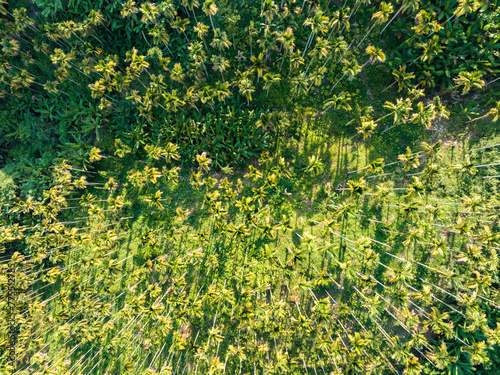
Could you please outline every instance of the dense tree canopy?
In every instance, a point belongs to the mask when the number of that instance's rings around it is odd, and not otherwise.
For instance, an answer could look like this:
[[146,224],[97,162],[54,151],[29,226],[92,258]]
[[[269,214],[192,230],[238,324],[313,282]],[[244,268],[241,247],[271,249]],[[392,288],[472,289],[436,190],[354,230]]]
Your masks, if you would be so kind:
[[0,2],[0,122],[0,371],[10,374],[406,374],[492,374],[500,367],[499,180],[498,125],[500,102],[497,86],[500,8],[495,1],[390,1],[264,0],[68,1]]

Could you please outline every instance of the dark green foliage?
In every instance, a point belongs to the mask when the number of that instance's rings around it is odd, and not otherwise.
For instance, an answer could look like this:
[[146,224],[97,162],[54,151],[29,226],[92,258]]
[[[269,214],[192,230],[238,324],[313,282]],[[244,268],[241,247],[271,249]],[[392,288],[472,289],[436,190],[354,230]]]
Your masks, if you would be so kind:
[[[460,5],[457,0],[421,3],[420,7],[397,18],[388,29],[393,31],[395,38],[388,35],[389,40],[397,46],[389,56],[389,67],[393,71],[406,64],[408,72],[415,72],[415,78],[411,81],[432,92],[450,88],[460,72],[474,70],[478,70],[485,75],[491,74],[496,75],[500,73],[500,9],[495,1],[488,3],[470,2],[473,10],[466,13],[459,13]],[[419,26],[419,16],[422,20],[420,25],[433,21],[438,25],[439,31],[421,31],[415,28]]]
[[18,183],[22,195],[27,196],[40,196],[43,190],[48,187],[49,175],[47,172],[48,168],[52,166],[56,158],[62,155],[59,149],[60,143],[55,135],[64,133],[60,127],[58,130],[58,124],[49,120],[47,116],[43,115],[39,116],[28,112],[13,112],[16,119],[12,118],[3,123],[0,133],[6,143],[9,157],[5,161],[5,169]]
[[245,160],[258,157],[262,152],[270,149],[273,134],[267,129],[257,123],[261,115],[266,113],[258,114],[253,111],[232,110],[227,107],[217,109],[217,114],[208,113],[204,115],[195,113],[189,119],[183,114],[173,117],[165,117],[165,124],[160,128],[161,140],[175,143],[182,147],[181,154],[184,160],[195,160],[195,156],[205,151],[213,161],[214,165],[218,168],[228,165],[241,165]]

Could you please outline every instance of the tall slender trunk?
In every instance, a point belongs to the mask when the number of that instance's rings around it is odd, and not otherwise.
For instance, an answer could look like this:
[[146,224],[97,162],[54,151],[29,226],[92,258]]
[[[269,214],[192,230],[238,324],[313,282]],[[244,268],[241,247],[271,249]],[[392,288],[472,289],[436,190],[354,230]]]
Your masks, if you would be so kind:
[[309,37],[303,52],[302,57],[304,57],[306,51],[309,45],[310,41],[312,38],[314,33],[311,30],[311,33]]
[[309,48],[311,45],[314,39],[315,32],[314,34],[312,31],[311,35],[312,33],[312,38],[310,39],[309,44],[307,44],[306,48]]
[[164,44],[171,55],[173,56],[173,53],[172,52],[166,43],[164,41]]
[[385,30],[392,22],[398,15],[401,11],[401,8],[400,8],[387,24],[385,26],[379,34],[380,36]]
[[346,74],[344,73],[343,75],[335,84],[331,89],[330,91],[332,92],[338,84],[345,76]]
[[210,23],[211,21],[212,28],[214,32],[215,35],[215,29],[211,15],[209,15]]
[[284,56],[283,56],[281,64],[279,69],[279,73],[281,73],[282,67],[285,59],[287,55],[287,52],[285,52]]
[[332,31],[331,29],[330,33],[328,37],[327,40],[328,42],[333,33],[335,29],[335,27],[332,27]]
[[[351,14],[348,18],[348,20],[357,13],[358,10],[361,4],[361,1],[358,1],[357,3],[357,7]],[[356,4],[355,5],[356,7]]]
[[309,64],[304,74],[304,78],[306,76],[309,69],[315,57],[313,56],[311,59]]
[[204,63],[202,63],[202,65],[205,71],[207,78],[208,80],[209,76],[208,73],[206,69],[206,67]]
[[376,24],[375,22],[365,35],[361,41],[357,46],[356,48],[357,50],[362,43],[363,43],[366,38],[370,33],[372,30],[376,25]]

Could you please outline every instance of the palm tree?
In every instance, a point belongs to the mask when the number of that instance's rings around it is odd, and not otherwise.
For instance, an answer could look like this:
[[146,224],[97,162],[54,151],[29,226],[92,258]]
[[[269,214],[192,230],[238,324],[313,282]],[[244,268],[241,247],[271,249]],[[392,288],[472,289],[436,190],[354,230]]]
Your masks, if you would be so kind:
[[258,32],[253,21],[254,20],[251,20],[248,27],[245,29],[248,31],[249,35],[250,52],[250,56],[253,56],[252,47],[252,38],[254,34],[255,36]]
[[301,56],[300,51],[301,50],[298,50],[294,52],[293,51],[290,57],[290,69],[288,75],[289,76],[291,72],[295,69],[297,69],[302,65],[304,64],[304,58]]
[[199,7],[199,1],[197,0],[182,0],[182,4],[184,7],[192,12],[196,22],[198,22],[196,18],[196,13],[195,15],[194,9]]
[[141,20],[144,23],[149,23],[147,22],[155,23],[156,20],[160,13],[160,12],[157,6],[153,3],[146,2],[141,5],[140,10],[143,14]]
[[463,71],[459,73],[459,77],[454,79],[456,86],[464,86],[462,93],[463,95],[469,92],[472,87],[483,88],[485,84],[485,81],[481,79],[482,75],[483,74],[477,70],[472,72]]
[[203,48],[203,47],[202,43],[196,41],[191,43],[188,47],[189,52],[190,56],[195,62],[195,63],[203,66],[208,79],[209,76],[207,71],[206,73],[206,69],[204,63],[204,62],[206,58],[206,54]]
[[373,25],[372,26],[368,31],[360,42],[357,46],[356,49],[360,46],[375,26],[383,23],[388,21],[389,15],[393,12],[393,8],[392,4],[388,3],[382,1],[379,6],[379,10],[372,15],[372,21],[374,21]]
[[57,85],[60,83],[57,81],[47,81],[42,87],[50,93],[55,93],[59,92]]
[[434,348],[431,352],[427,353],[427,355],[433,362],[439,370],[444,370],[448,368],[452,363],[456,362],[457,358],[449,354],[446,343],[442,341],[440,346]]
[[213,23],[212,16],[216,15],[218,11],[217,5],[215,4],[214,0],[205,0],[205,1],[202,6],[202,10],[209,18],[215,35],[215,28]]
[[422,77],[419,83],[419,86],[422,87],[435,87],[435,82],[432,71],[424,70],[422,72]]
[[423,126],[428,130],[432,124],[432,122],[436,117],[435,105],[432,103],[427,104],[429,105],[424,106],[423,102],[419,102],[417,105],[417,112],[412,115],[411,120],[412,122]]
[[144,178],[144,180],[148,183],[156,184],[158,180],[161,176],[161,172],[155,167],[150,167],[146,166],[142,174]]
[[421,60],[425,62],[427,61],[430,63],[433,59],[435,55],[437,55],[443,51],[443,49],[439,43],[440,39],[438,35],[434,35],[431,39],[429,39],[425,42],[416,44],[417,47],[420,47],[424,49],[424,51],[421,57]]
[[123,17],[128,17],[132,14],[134,14],[138,12],[135,1],[133,0],[127,0],[123,5],[122,9],[120,12]]
[[460,0],[458,5],[456,9],[453,13],[454,14],[458,17],[477,11],[482,5],[483,7],[483,2],[475,0]]
[[313,39],[314,35],[315,35],[319,32],[323,34],[328,31],[328,27],[329,19],[321,10],[317,10],[312,18],[308,18],[304,21],[303,26],[311,26],[311,32],[304,48],[302,55],[302,58],[305,54],[305,53]]
[[264,0],[262,3],[261,12],[260,17],[264,16],[266,20],[266,24],[271,23],[273,19],[275,14],[277,14],[278,10],[278,6],[275,4],[273,0]]
[[212,57],[210,61],[213,65],[213,69],[220,72],[223,80],[224,82],[224,76],[223,74],[226,69],[229,68],[230,64],[229,65],[229,60],[220,55],[217,55]]
[[376,62],[384,62],[386,58],[386,57],[382,50],[379,48],[372,46],[367,46],[366,51],[369,55],[370,57],[367,63],[369,63],[373,64]]
[[287,248],[289,255],[290,253],[290,258],[288,261],[287,265],[290,267],[294,266],[303,261],[306,260],[307,256],[306,250],[297,248],[293,245],[290,245],[292,246]]
[[328,41],[321,37],[317,37],[317,42],[315,46],[308,54],[311,58],[310,62],[305,72],[304,71],[304,76],[306,76],[309,69],[312,63],[316,57],[321,57],[326,58],[330,49],[330,47]]
[[401,5],[398,11],[391,19],[381,31],[379,35],[381,35],[385,30],[399,14],[399,13],[403,12],[404,13],[409,10],[413,11],[419,8],[419,1],[417,0],[403,0]]
[[158,4],[159,9],[167,18],[172,19],[177,15],[177,12],[176,7],[173,3],[173,0],[165,0]]
[[333,11],[332,17],[330,21],[329,27],[331,28],[331,31],[327,39],[328,40],[329,40],[335,30],[340,30],[341,25],[342,26],[348,30],[350,29],[349,17],[347,15],[351,8],[347,7],[346,8],[342,8],[334,12]]
[[422,142],[421,145],[424,149],[427,156],[434,159],[439,159],[443,156],[438,152],[441,150],[442,144],[442,140],[439,140],[439,141],[432,145],[430,145],[426,142]]
[[214,30],[214,37],[210,45],[216,48],[220,51],[223,51],[224,49],[228,49],[232,44],[230,40],[229,40],[225,31],[222,31],[218,28]]
[[307,84],[307,79],[302,75],[295,77],[292,78],[291,81],[293,89],[293,93],[291,98],[290,101],[292,101],[295,95],[296,94],[300,95],[307,92],[308,87]]
[[247,104],[249,105],[250,100],[252,100],[252,93],[255,92],[255,88],[252,83],[248,78],[243,78],[238,85],[241,94],[247,98]]
[[159,190],[157,190],[154,196],[148,196],[144,197],[144,201],[149,203],[152,206],[157,206],[155,207],[161,210],[164,208],[162,204],[161,203],[162,192]]
[[312,172],[316,175],[320,173],[323,169],[324,165],[321,161],[316,155],[313,155],[308,158],[308,165],[305,169],[305,172]]
[[358,134],[362,134],[363,135],[363,139],[366,139],[370,137],[373,133],[377,126],[376,122],[370,116],[368,117],[362,117],[361,120],[361,126],[356,128],[358,132]]
[[277,36],[276,40],[282,43],[283,49],[284,47],[285,52],[283,55],[282,60],[279,71],[281,74],[281,70],[286,57],[287,57],[287,54],[293,52],[293,50],[295,46],[295,40],[292,27],[288,27],[285,31],[277,34]]
[[214,89],[214,93],[217,97],[219,101],[225,101],[225,98],[227,98],[231,96],[231,92],[229,89],[229,82],[223,82],[217,81],[215,84]]
[[163,104],[165,105],[164,109],[165,109],[169,112],[175,112],[179,109],[178,108],[185,104],[182,100],[178,97],[176,88],[170,92],[162,93],[161,96],[164,100]]
[[344,57],[347,52],[349,47],[342,36],[338,37],[340,38],[336,38],[336,40],[332,42],[331,47],[332,52],[331,53],[323,65],[324,67],[328,63],[331,58],[334,57],[337,61],[338,59],[337,64]]
[[207,33],[209,29],[205,24],[198,22],[196,26],[195,25],[194,30],[197,34],[200,39],[202,39],[203,42],[205,46],[207,52],[208,54],[208,48],[204,37]]
[[277,35],[278,34],[269,32],[270,27],[271,26],[267,25],[264,28],[264,33],[263,37],[257,40],[257,42],[262,49],[266,55],[266,61],[269,59],[273,50],[276,51],[278,50],[277,43]]
[[101,150],[99,148],[95,147],[94,147],[90,150],[89,155],[89,160],[92,164],[92,162],[101,160],[104,157],[100,154]]
[[373,196],[376,200],[378,205],[382,204],[386,204],[390,197],[390,194],[392,190],[392,186],[386,183],[382,183],[377,185],[376,186],[376,191],[377,192],[373,193]]
[[417,154],[412,153],[410,147],[407,147],[406,153],[404,154],[399,155],[398,158],[399,160],[403,161],[403,168],[406,172],[413,168],[417,168],[420,164],[419,159]]
[[180,63],[175,63],[173,69],[172,67],[170,76],[171,80],[178,83],[182,83],[184,81],[185,75],[183,72],[183,71],[182,67]]
[[466,173],[472,176],[476,174],[478,170],[473,166],[475,165],[470,159],[470,155],[466,154],[463,161],[459,163],[450,165],[451,170],[457,170],[463,173],[465,172]]
[[319,86],[322,84],[324,76],[327,71],[327,67],[318,67],[310,73],[310,76],[311,84],[308,89],[308,91],[309,91],[314,83],[315,86]]
[[409,88],[411,85],[410,80],[416,76],[412,73],[406,73],[406,65],[401,65],[398,70],[393,71],[392,74],[396,77],[396,81],[398,84],[398,88],[399,86],[398,92],[402,90],[404,88]]
[[343,109],[346,111],[351,111],[352,107],[348,104],[351,99],[350,93],[342,91],[339,95],[333,94],[332,98],[327,100],[323,105],[324,110],[323,110],[322,114],[326,113],[332,106],[335,109]]
[[185,33],[186,27],[190,22],[188,18],[183,18],[176,16],[174,21],[169,21],[170,26],[174,29],[175,29],[180,33],[178,34],[182,33],[186,39],[186,40],[189,44],[189,39]]
[[[343,74],[348,76],[349,81],[353,81],[352,80],[356,74],[357,75],[361,70],[361,66],[358,63],[356,59],[354,57],[349,60],[346,59],[342,61],[343,67]],[[333,88],[338,84],[335,84],[332,89],[333,91]]]
[[268,70],[269,69],[264,63],[264,57],[263,53],[260,53],[258,57],[254,56],[251,56],[252,65],[250,68],[250,72],[257,71],[257,83],[259,82],[259,78],[262,76],[263,72]]
[[496,106],[496,107],[491,108],[487,115],[489,115],[493,116],[493,117],[492,121],[496,123],[500,116],[500,101],[497,101]]
[[413,355],[412,354],[410,358],[406,360],[405,365],[405,369],[404,374],[407,375],[419,375],[422,373],[423,367],[420,363],[418,358]]
[[441,313],[435,306],[431,307],[432,312],[428,314],[429,319],[423,322],[425,327],[430,327],[433,332],[439,335],[445,335],[447,339],[453,337],[452,323],[445,322],[445,320],[449,318],[449,314],[445,312]]
[[404,123],[408,120],[410,111],[412,110],[412,101],[408,98],[404,99],[400,98],[397,99],[395,104],[387,101],[385,102],[383,107],[388,109],[392,111],[389,115],[394,114],[393,124],[396,125],[400,123]]
[[155,24],[155,26],[149,29],[148,34],[153,37],[153,43],[156,44],[164,43],[171,55],[172,53],[168,45],[170,41],[170,37],[166,30],[164,26],[160,24]]
[[263,76],[264,82],[264,89],[268,90],[267,91],[267,93],[266,97],[268,95],[270,87],[275,84],[279,83],[281,79],[281,77],[279,73],[274,74],[272,73],[267,73]]
[[354,181],[350,180],[348,182],[349,189],[351,192],[351,197],[354,198],[360,196],[362,196],[367,186],[366,181],[362,176],[358,181]]

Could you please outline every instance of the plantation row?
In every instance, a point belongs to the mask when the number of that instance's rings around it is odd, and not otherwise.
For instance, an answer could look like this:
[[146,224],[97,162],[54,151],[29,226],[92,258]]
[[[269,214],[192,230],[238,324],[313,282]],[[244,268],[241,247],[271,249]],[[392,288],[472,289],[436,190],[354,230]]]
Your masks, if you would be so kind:
[[[244,181],[210,176],[211,160],[202,154],[197,157],[199,168],[191,173],[189,185],[203,193],[200,221],[189,223],[190,211],[169,202],[179,182],[176,146],[146,147],[148,157],[126,173],[128,182],[119,185],[113,176],[105,183],[92,182],[93,174],[81,174],[65,162],[54,170],[54,186],[46,192],[44,202],[20,201],[10,210],[24,224],[4,227],[1,235],[9,248],[25,249],[3,260],[2,268],[15,267],[16,287],[27,291],[16,295],[19,330],[16,356],[21,372],[100,373],[104,370],[137,373],[217,373],[227,368],[231,372],[302,373],[307,371],[379,373],[384,370],[417,375],[424,368],[439,370],[456,368],[463,372],[496,366],[500,329],[494,322],[498,320],[498,233],[491,231],[498,223],[498,195],[492,191],[490,200],[471,192],[470,196],[427,196],[443,181],[473,179],[472,187],[485,183],[482,166],[470,161],[476,154],[465,154],[462,163],[447,168],[439,164],[440,144],[424,147],[423,152],[402,154],[393,166],[401,164],[407,182],[402,190],[383,180],[391,169],[378,159],[362,171],[365,176],[347,181],[345,192],[324,205],[322,221],[293,224],[295,218],[277,215],[279,207],[270,203],[277,199],[291,199],[283,188],[298,176],[284,160],[261,159],[259,169],[251,167]],[[119,156],[103,155],[95,148],[92,160],[122,165]],[[321,170],[320,160],[310,160],[302,179]]]

